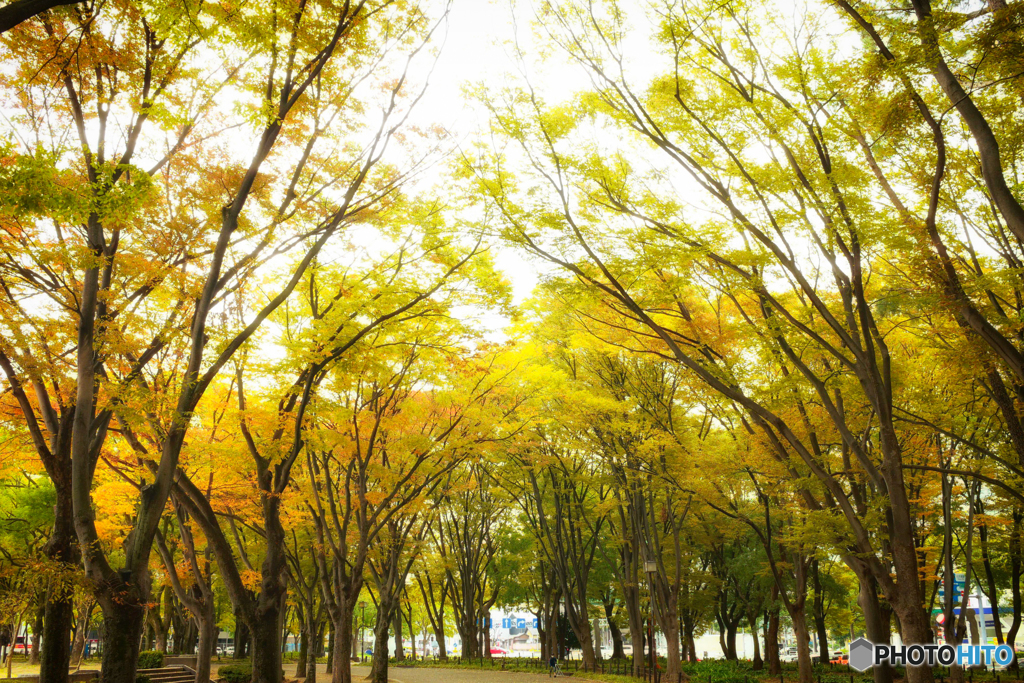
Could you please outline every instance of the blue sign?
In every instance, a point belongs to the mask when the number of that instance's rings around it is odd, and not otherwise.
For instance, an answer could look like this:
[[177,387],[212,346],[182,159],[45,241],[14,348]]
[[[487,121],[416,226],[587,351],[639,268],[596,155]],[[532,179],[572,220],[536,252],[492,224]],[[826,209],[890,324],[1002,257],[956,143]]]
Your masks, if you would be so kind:
[[526,628],[526,621],[524,618],[520,618],[518,619],[517,620],[517,628],[524,629]]
[[533,628],[538,628],[539,624],[538,619],[535,617],[533,620]]

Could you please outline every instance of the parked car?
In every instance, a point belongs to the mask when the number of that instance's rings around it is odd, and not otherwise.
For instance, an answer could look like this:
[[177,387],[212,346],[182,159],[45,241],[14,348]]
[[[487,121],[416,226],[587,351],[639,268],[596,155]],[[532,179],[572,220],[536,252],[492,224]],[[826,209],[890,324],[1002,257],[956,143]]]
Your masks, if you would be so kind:
[[490,653],[492,656],[497,655],[506,655],[510,654],[509,651],[499,647],[493,647],[490,649]]

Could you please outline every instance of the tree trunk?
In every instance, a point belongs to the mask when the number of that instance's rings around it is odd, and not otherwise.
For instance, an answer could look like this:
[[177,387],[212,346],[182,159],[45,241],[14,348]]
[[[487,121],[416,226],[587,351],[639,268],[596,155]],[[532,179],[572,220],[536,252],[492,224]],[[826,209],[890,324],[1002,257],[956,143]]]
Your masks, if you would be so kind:
[[[58,582],[51,582],[44,611],[39,676],[40,683],[67,683],[70,663],[68,643],[70,639],[71,626],[74,620],[73,607],[73,592]],[[80,661],[84,650],[88,620],[80,629],[81,638],[76,632],[75,646],[77,650],[77,660]]]
[[813,602],[813,614],[818,642],[819,656],[819,662],[824,664],[829,662],[829,652],[827,636],[827,630],[825,622],[824,597],[820,579],[820,566],[818,560],[812,561],[812,577],[815,594]]
[[583,619],[581,624],[573,627],[577,637],[580,642],[582,653],[582,663],[584,667],[592,670],[596,668],[597,661],[594,650],[591,630],[589,620]]
[[[1001,622],[999,616],[999,595],[989,554],[988,540],[988,524],[981,524],[979,528],[979,539],[981,544],[983,567],[985,575],[988,596],[991,606],[997,644],[1004,644]],[[985,619],[984,614],[981,618]]]
[[624,595],[624,600],[627,610],[628,623],[632,646],[632,665],[634,678],[641,676],[644,668],[643,648],[644,638],[643,617],[640,610],[638,591],[634,589]]
[[250,626],[251,643],[252,683],[280,683],[283,677],[281,647],[280,612],[280,600],[268,600],[264,591],[260,597],[257,618]]
[[[782,671],[779,653],[779,640],[778,640],[780,621],[779,609],[775,608],[769,612],[765,624],[765,654],[769,667],[769,674],[773,676],[780,675]],[[773,594],[777,595],[774,589]]]
[[309,638],[304,624],[300,629],[299,635],[300,639],[299,652],[296,663],[295,674],[295,678],[301,678],[305,676],[306,667],[309,649]]
[[103,650],[101,667],[104,683],[135,683],[137,664],[142,634],[145,624],[145,612],[144,601],[139,600],[129,592],[129,596],[122,599],[105,594],[98,596],[103,615]]
[[236,608],[235,613],[235,622],[234,643],[235,651],[234,658],[239,659],[248,659],[250,647],[250,634],[248,626],[240,612]]
[[196,654],[196,670],[195,683],[206,683],[210,680],[211,660],[216,647],[218,632],[214,611],[214,599],[204,601],[202,617],[200,618],[198,644]]
[[33,622],[31,641],[30,640],[31,648],[29,659],[30,664],[35,665],[39,663],[40,655],[40,637],[43,629],[43,625],[45,610],[45,603],[39,605],[34,623]]
[[[74,593],[68,582],[51,579],[48,588],[43,622],[39,677],[39,683],[67,683],[70,662],[68,646],[72,626],[74,622],[73,603]],[[66,571],[71,571],[79,565],[80,559],[73,522],[73,509],[70,482],[71,475],[70,454],[61,449],[53,450],[60,464],[50,475],[56,491],[56,498],[54,527],[45,549],[48,557]],[[88,618],[93,608],[91,604],[85,611],[87,615],[84,623],[80,623],[81,641],[76,632],[77,661],[81,661],[87,634]]]
[[[328,669],[332,674],[332,681],[336,683],[343,681],[351,683],[351,661],[348,656],[351,648],[357,646],[356,639],[352,637],[351,619],[346,619],[347,623],[335,624],[333,628],[332,650],[328,657],[329,662]],[[362,657],[361,651],[358,657]]]
[[[328,637],[328,642],[326,652],[326,669],[328,673],[332,672],[335,643],[335,632],[333,620],[330,620],[330,627]],[[353,642],[352,656],[355,657],[355,651]]]
[[316,683],[317,673],[316,669],[318,652],[322,646],[322,632],[321,628],[322,624],[316,623],[316,615],[310,613],[307,625],[308,635],[308,646],[306,668],[304,675],[307,683]]
[[758,633],[756,615],[748,615],[748,622],[751,633],[753,637],[753,649],[752,670],[758,671],[763,670],[764,663],[761,654]]
[[410,632],[409,631],[410,639],[410,644],[411,658],[414,662],[416,659],[416,635],[413,623],[411,618],[412,608],[410,604],[410,618],[409,622]]
[[[1021,541],[1020,537],[1021,533],[1022,519],[1024,519],[1024,512],[1018,506],[1013,509],[1013,518],[1012,535],[1009,541],[1010,575],[1010,583],[1013,614],[1011,624],[1007,632],[1005,641],[1015,652],[1015,640],[1021,624],[1022,610],[1022,602],[1020,586],[1020,581],[1022,572]],[[1014,671],[1020,670],[1016,656],[1007,668]]]
[[[878,597],[875,578],[866,569],[858,572],[860,580],[860,589],[858,599],[865,621],[865,630],[867,637],[870,642],[888,644],[890,639],[890,631],[888,623],[888,614],[883,613]],[[873,683],[892,683],[892,669],[887,665],[872,668]]]
[[[375,640],[371,673],[368,679],[372,683],[388,683],[388,660],[389,654],[388,637],[389,629],[388,625],[389,619],[385,616],[376,620],[374,631]],[[385,608],[382,602],[380,609]]]
[[[166,653],[167,651],[167,632],[161,628],[157,627],[154,622],[153,626],[154,640],[154,650],[159,652]],[[175,637],[176,648],[180,647],[179,642],[185,640],[182,638]],[[159,618],[155,621],[159,623]]]
[[[352,683],[352,678],[350,653],[352,648],[357,642],[353,628],[355,613],[355,601],[358,597],[361,584],[349,592],[343,593],[332,616],[333,621],[333,644],[332,653],[329,657],[330,663],[328,668],[332,673],[332,683]],[[350,601],[349,595],[355,595]],[[362,656],[361,650],[359,654],[360,660]]]
[[548,657],[552,657],[562,658],[562,654],[560,650],[558,634],[559,629],[557,611],[553,613],[553,617],[549,622],[549,626],[547,632],[547,645]]
[[399,604],[394,611],[393,623],[392,627],[394,632],[395,646],[395,657],[396,661],[403,661],[405,658],[403,638],[403,621],[401,608]]
[[[443,623],[439,627],[434,627],[434,632],[435,638],[438,644],[438,657],[443,661],[447,661],[447,654],[445,638],[445,634],[443,628]],[[542,644],[544,643],[543,632],[539,633]]]
[[793,609],[790,613],[791,620],[793,625],[797,646],[799,677],[799,683],[813,683],[813,669],[811,660],[809,632],[807,627],[805,611],[802,605]]
[[624,659],[625,657],[621,630],[615,620],[613,610],[613,605],[610,601],[603,603],[613,648],[612,659]]
[[672,681],[680,678],[681,664],[680,658],[679,623],[675,610],[670,610],[671,614],[671,618],[666,620],[666,623],[661,624],[666,641],[666,669],[663,676],[666,681]]
[[737,627],[736,623],[728,622],[726,624],[726,638],[725,642],[726,646],[726,659],[732,661],[737,661],[738,659],[736,644]]
[[478,656],[479,644],[479,635],[475,618],[471,613],[465,613],[462,620],[458,624],[458,629],[462,644],[462,657],[471,659]]
[[[71,655],[71,660],[74,661],[76,667],[80,667],[82,659],[84,655],[86,641],[88,637],[88,627],[91,620],[91,616],[96,604],[94,600],[90,600],[89,604],[83,607],[78,617],[76,624],[76,630],[74,643]],[[43,655],[43,662],[40,673],[40,681],[43,681],[42,674],[43,668],[46,666],[47,656],[46,648],[47,638],[46,626],[44,624]],[[50,607],[51,601],[48,605],[48,610]]]
[[695,663],[698,661],[698,656],[696,648],[692,618],[684,618],[683,622],[684,632],[684,636],[686,640],[686,647],[690,662]]

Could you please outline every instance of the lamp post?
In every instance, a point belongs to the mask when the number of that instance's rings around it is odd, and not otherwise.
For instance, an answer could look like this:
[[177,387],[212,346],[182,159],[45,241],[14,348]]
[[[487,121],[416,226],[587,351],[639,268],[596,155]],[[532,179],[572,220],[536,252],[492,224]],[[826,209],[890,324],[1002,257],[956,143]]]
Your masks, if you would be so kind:
[[650,650],[650,656],[652,675],[657,663],[656,655],[655,632],[655,593],[654,576],[658,570],[657,562],[653,560],[645,560],[644,567],[649,579],[650,599],[650,616],[649,620],[650,628],[649,636]]
[[360,648],[360,662],[362,662],[365,654],[365,650],[363,636],[363,632],[365,620],[365,613],[366,601],[361,601],[358,603],[361,610],[360,626],[359,630]]

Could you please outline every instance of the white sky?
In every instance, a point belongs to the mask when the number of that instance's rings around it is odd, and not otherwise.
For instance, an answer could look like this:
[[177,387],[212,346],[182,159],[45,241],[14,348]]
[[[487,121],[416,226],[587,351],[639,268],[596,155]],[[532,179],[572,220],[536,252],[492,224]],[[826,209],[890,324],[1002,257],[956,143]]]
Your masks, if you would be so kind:
[[[449,19],[447,35],[425,96],[412,116],[412,121],[418,125],[439,124],[453,134],[460,144],[466,142],[488,125],[486,116],[463,91],[467,85],[482,83],[495,87],[519,75],[512,48],[517,33],[521,45],[528,46],[536,42],[532,33],[533,3],[520,1],[514,22],[509,0],[454,0]],[[495,247],[495,260],[512,282],[516,305],[529,297],[543,272],[551,272],[554,267],[525,257],[521,252]],[[543,72],[533,83],[549,101],[564,99],[591,85],[581,69],[567,62],[544,63]],[[653,71],[651,47],[646,36],[630,44],[631,57],[639,55],[644,69]],[[498,316],[487,316],[495,329],[503,326]]]
[[[437,123],[454,134],[459,143],[463,143],[486,125],[486,119],[463,92],[464,86],[481,82],[493,84],[502,82],[515,67],[509,46],[515,35],[514,24],[507,0],[454,0],[444,45],[424,98],[417,107],[414,117],[419,124]],[[530,295],[537,283],[541,265],[508,248],[495,252],[497,264],[513,283],[515,303],[520,303]],[[488,322],[493,326],[502,326],[500,319],[496,316]],[[520,32],[528,31],[528,27],[520,25]]]

